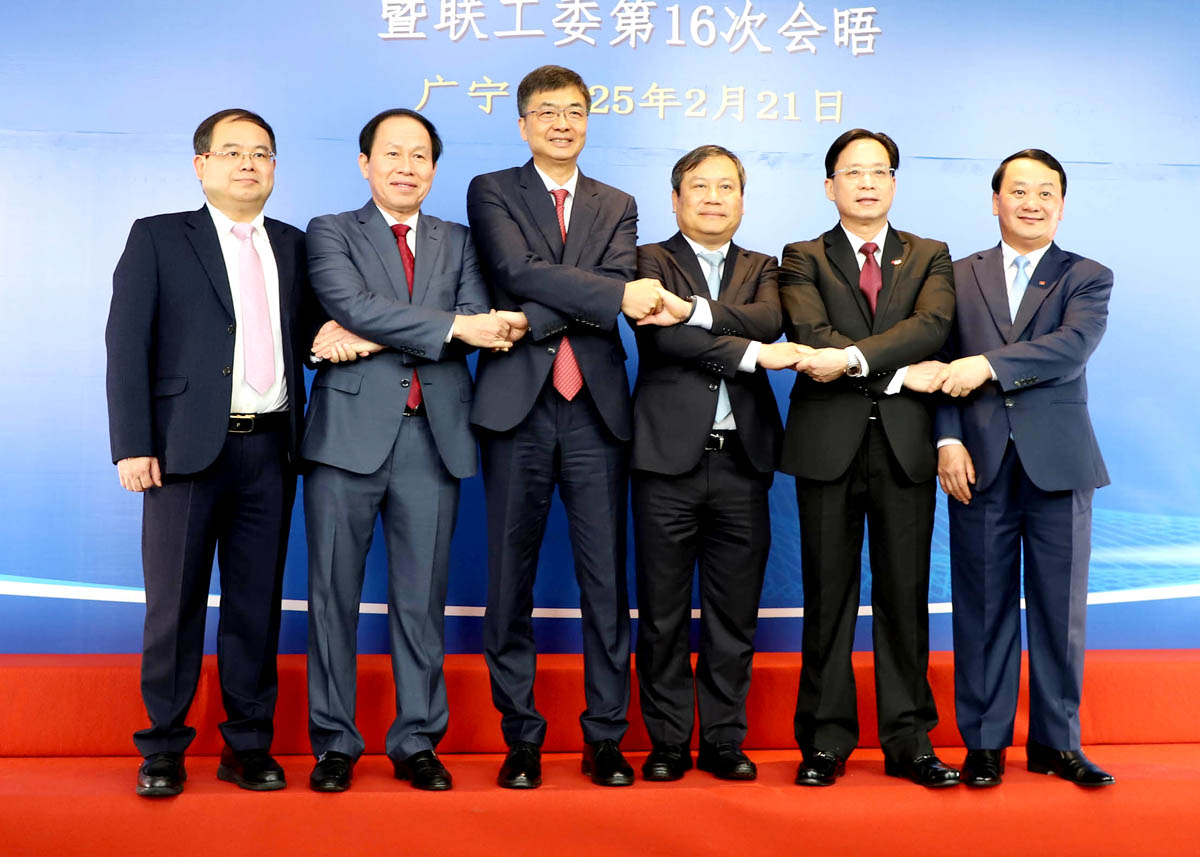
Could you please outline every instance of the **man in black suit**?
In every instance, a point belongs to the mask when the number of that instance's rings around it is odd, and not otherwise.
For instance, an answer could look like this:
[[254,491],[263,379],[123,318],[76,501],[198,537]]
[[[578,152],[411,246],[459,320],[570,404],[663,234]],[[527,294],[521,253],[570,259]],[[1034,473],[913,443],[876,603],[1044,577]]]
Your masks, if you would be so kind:
[[[637,667],[642,714],[654,747],[641,769],[646,780],[677,780],[692,767],[690,748],[696,698],[699,704],[701,737],[698,767],[724,780],[754,780],[757,767],[740,749],[747,730],[745,700],[749,689],[758,607],[770,542],[768,492],[778,460],[783,425],[764,368],[792,368],[809,348],[785,342],[775,343],[782,328],[775,257],[742,249],[731,242],[743,216],[744,167],[734,153],[717,145],[703,145],[681,157],[671,173],[672,203],[679,231],[667,241],[638,248],[638,276],[660,280],[667,292],[663,310],[638,322],[639,373],[634,399],[633,496],[638,592]],[[692,578],[698,562],[702,614],[699,652],[694,682],[689,654]],[[656,327],[659,322],[686,322],[672,327]]]
[[638,319],[661,308],[660,284],[635,280],[637,211],[633,197],[582,175],[576,164],[586,138],[590,94],[579,74],[560,66],[542,66],[524,77],[518,89],[518,127],[533,156],[525,165],[475,177],[468,188],[467,207],[471,231],[495,309],[520,313],[513,329],[529,331],[508,353],[480,355],[471,421],[479,427],[488,518],[489,580],[483,644],[508,752],[497,781],[506,788],[533,788],[541,784],[540,750],[547,723],[535,707],[533,689],[536,655],[531,614],[538,553],[555,484],[567,511],[582,606],[586,704],[581,720],[585,743],[582,768],[598,785],[631,785],[634,775],[617,745],[626,731],[629,690],[629,612],[625,578],[627,469],[630,410],[624,351],[616,324],[619,313]]
[[790,340],[815,347],[791,393],[781,469],[796,476],[804,593],[803,659],[795,720],[796,737],[804,755],[796,780],[803,785],[833,785],[859,738],[851,657],[858,602],[864,517],[869,525],[877,711],[886,772],[928,786],[956,785],[959,773],[938,761],[927,734],[936,723],[936,707],[928,682],[928,577],[935,499],[936,462],[927,397],[943,365],[930,359],[946,340],[954,310],[953,270],[946,244],[891,229],[887,217],[894,193],[899,151],[889,136],[856,128],[838,137],[826,155],[825,192],[838,209],[840,222],[819,238],[784,247],[779,288]]
[[294,461],[305,394],[301,361],[313,334],[300,309],[309,305],[303,232],[261,214],[274,185],[275,143],[272,128],[255,113],[233,108],[202,121],[194,136],[194,168],[208,202],[200,210],[136,220],[114,275],[114,290],[106,334],[111,448],[123,488],[144,494],[142,547],[147,608],[142,667],[142,691],[151,726],[134,734],[136,745],[145,758],[138,772],[137,793],[148,797],[178,794],[186,777],[182,755],[196,733],[184,723],[201,670],[209,580],[216,551],[222,588],[218,641],[220,681],[227,719],[220,727],[226,743],[217,776],[254,791],[284,788],[284,772],[269,754],[277,689],[276,657],[280,620],[282,575],[295,485]]

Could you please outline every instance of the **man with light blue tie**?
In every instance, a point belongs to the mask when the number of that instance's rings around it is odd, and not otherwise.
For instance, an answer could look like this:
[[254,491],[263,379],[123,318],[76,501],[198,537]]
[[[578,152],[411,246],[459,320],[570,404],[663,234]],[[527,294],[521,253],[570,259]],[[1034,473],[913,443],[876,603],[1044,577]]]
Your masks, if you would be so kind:
[[946,356],[953,359],[941,376],[943,392],[955,398],[939,407],[936,423],[939,479],[949,498],[957,721],[968,751],[961,780],[976,788],[999,785],[1005,770],[1006,747],[1012,743],[1020,673],[1020,603],[1023,554],[1030,679],[1030,717],[1027,753],[1029,771],[1054,774],[1082,786],[1106,786],[1115,780],[1083,755],[1078,714],[1082,688],[1092,497],[1109,479],[1087,411],[1086,363],[1104,333],[1113,272],[1097,263],[1062,250],[1052,242],[1062,215],[1067,178],[1060,162],[1044,150],[1026,149],[1004,159],[992,178],[993,212],[999,219],[1001,244],[955,262],[958,306]]

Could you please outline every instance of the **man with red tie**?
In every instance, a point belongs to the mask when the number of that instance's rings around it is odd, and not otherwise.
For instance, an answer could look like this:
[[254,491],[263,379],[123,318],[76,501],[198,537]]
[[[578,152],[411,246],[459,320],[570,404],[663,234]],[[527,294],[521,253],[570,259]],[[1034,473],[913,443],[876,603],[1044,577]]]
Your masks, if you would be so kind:
[[632,433],[629,390],[617,320],[622,312],[637,320],[661,308],[659,283],[635,279],[637,210],[633,197],[581,174],[576,164],[586,138],[590,93],[578,74],[560,66],[543,66],[526,75],[518,87],[518,127],[533,156],[525,165],[475,177],[467,192],[468,217],[495,307],[518,312],[529,333],[506,354],[481,354],[472,422],[480,427],[488,521],[489,580],[483,644],[509,753],[497,779],[504,788],[533,788],[541,784],[540,750],[547,723],[535,707],[533,689],[536,655],[532,619],[534,578],[551,498],[556,484],[566,509],[581,597],[586,703],[581,722],[585,745],[582,769],[599,785],[631,785],[634,775],[617,746],[628,725],[630,631],[625,567],[628,442]]
[[315,791],[345,791],[365,744],[355,725],[357,622],[366,560],[377,517],[381,515],[388,558],[388,624],[398,712],[385,741],[397,777],[425,790],[449,790],[453,780],[435,753],[448,721],[443,664],[443,625],[451,539],[456,519],[460,480],[476,472],[476,445],[468,421],[472,384],[465,357],[471,347],[508,348],[509,324],[502,315],[490,313],[468,228],[421,212],[443,147],[433,123],[414,111],[395,108],[373,117],[360,132],[359,167],[371,190],[371,200],[359,210],[318,217],[310,223],[309,271],[315,293],[332,321],[317,335],[312,352],[323,361],[314,380],[301,454],[312,465],[303,479],[309,566],[308,684],[311,743],[318,760],[309,781]]
[[806,358],[791,395],[780,469],[796,476],[804,596],[803,659],[795,719],[796,738],[804,756],[795,780],[801,785],[832,786],[859,738],[851,657],[858,606],[864,518],[870,529],[871,594],[879,734],[887,773],[931,787],[956,785],[959,772],[943,765],[933,753],[928,734],[938,720],[928,680],[928,579],[935,500],[936,465],[928,398],[942,366],[931,359],[947,337],[955,308],[952,264],[946,244],[892,229],[888,222],[899,158],[897,145],[885,134],[855,128],[838,137],[826,155],[825,193],[838,209],[840,222],[819,238],[785,246],[780,270],[780,295],[788,338],[817,350]]

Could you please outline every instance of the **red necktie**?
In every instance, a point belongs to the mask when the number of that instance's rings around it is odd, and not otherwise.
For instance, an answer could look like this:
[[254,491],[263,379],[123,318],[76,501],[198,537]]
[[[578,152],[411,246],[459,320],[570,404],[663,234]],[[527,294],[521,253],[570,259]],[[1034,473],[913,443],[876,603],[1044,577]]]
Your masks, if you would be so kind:
[[[406,239],[410,227],[406,224],[397,224],[390,227],[396,238],[404,270],[410,297],[412,297],[415,266],[415,259]],[[410,410],[415,410],[422,403],[422,395],[420,382],[416,370],[414,369],[411,382],[410,392],[406,404]]]
[[881,271],[874,255],[879,246],[872,242],[868,242],[862,245],[860,252],[866,257],[860,274],[859,287],[866,298],[873,315],[876,311],[877,299],[882,286]]
[[[552,372],[554,388],[568,401],[572,400],[583,387],[583,377],[576,357],[567,337],[563,336],[553,363]],[[565,220],[565,201],[569,193],[564,187],[550,191],[554,198],[557,218],[564,247],[567,235]]]

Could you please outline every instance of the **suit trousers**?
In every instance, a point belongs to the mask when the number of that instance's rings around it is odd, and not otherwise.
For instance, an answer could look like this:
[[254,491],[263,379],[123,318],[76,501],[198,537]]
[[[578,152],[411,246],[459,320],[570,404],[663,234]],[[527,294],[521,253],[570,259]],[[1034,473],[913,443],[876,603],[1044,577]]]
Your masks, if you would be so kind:
[[1021,645],[1020,620],[1021,560],[1023,552],[1030,681],[1030,738],[1061,750],[1078,749],[1082,740],[1078,713],[1082,689],[1093,489],[1046,492],[1034,485],[1023,469],[1016,448],[1010,440],[1002,459],[997,477],[985,492],[976,492],[966,506],[950,497],[949,505],[957,723],[968,749],[1000,749],[1012,743],[1019,685]]
[[888,757],[902,760],[933,751],[927,734],[937,723],[936,705],[928,681],[928,596],[930,553],[935,503],[934,479],[912,483],[894,457],[880,420],[872,419],[848,470],[835,481],[821,482],[797,478],[796,487],[800,522],[804,608],[801,673],[795,719],[795,736],[801,748],[826,751],[845,759],[858,742],[856,690],[851,658],[859,600],[864,518],[868,524],[876,697],[880,743]]
[[317,463],[303,478],[309,566],[308,679],[310,742],[317,758],[331,749],[356,758],[364,752],[364,739],[355,724],[358,620],[367,555],[373,540],[376,518],[381,516],[388,561],[387,592],[389,637],[397,714],[385,738],[386,753],[396,761],[435,747],[446,732],[448,713],[444,675],[444,620],[451,542],[457,515],[460,482],[444,468],[425,416],[403,417],[391,451],[378,471],[364,475]]
[[184,721],[197,688],[203,658],[205,625],[214,554],[218,564],[221,596],[217,634],[218,672],[227,720],[219,725],[225,741],[234,751],[269,749],[273,736],[273,717],[278,687],[276,659],[280,624],[282,577],[296,478],[287,460],[287,429],[249,434],[229,434],[214,464],[197,474],[164,476],[163,485],[144,493],[142,547],[146,601],[141,687],[151,726],[134,734],[135,745],[144,756],[163,751],[183,753],[196,734]]
[[508,745],[518,741],[542,744],[547,724],[533,700],[536,653],[532,619],[534,582],[538,567],[538,557],[555,485],[565,506],[581,603],[586,708],[580,718],[585,741],[620,740],[627,728],[630,666],[630,628],[626,576],[627,444],[611,436],[585,387],[571,402],[562,398],[548,379],[526,419],[508,432],[482,432],[481,444],[488,524],[489,562],[487,607],[484,622],[484,650],[490,673],[493,701],[502,716],[502,732]]
[[[638,625],[636,662],[641,711],[653,744],[690,744],[697,699],[702,740],[709,744],[742,743],[747,731],[745,704],[750,685],[757,615],[770,542],[768,491],[774,475],[753,470],[733,433],[722,450],[705,451],[696,467],[682,475],[666,475],[634,470],[632,482],[637,565]],[[693,577],[698,565],[701,609],[700,636],[694,682],[689,651]]]

